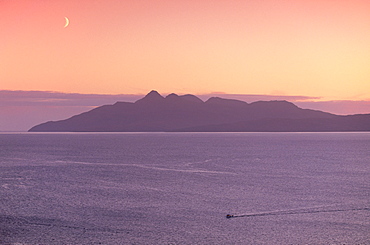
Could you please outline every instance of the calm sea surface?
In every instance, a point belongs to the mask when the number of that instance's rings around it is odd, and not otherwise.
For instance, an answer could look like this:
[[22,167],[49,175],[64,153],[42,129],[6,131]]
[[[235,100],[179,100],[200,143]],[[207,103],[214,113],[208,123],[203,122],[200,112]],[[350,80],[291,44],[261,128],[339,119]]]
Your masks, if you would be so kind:
[[[76,133],[54,134],[20,133],[1,133],[0,138],[0,244],[370,244],[370,133],[116,133]],[[232,214],[233,218],[227,219],[225,214]]]

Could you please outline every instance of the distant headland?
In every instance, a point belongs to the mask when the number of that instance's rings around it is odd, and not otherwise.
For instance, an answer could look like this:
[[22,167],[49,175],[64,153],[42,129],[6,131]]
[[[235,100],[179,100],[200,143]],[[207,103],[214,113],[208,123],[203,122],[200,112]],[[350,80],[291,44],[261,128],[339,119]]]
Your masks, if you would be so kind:
[[46,122],[32,127],[28,132],[327,132],[370,131],[370,114],[362,114],[342,116],[320,111],[300,108],[288,101],[260,101],[251,103],[235,100],[213,97],[204,102],[197,97],[189,94],[180,96],[172,93],[165,97],[161,96],[158,92],[153,90],[144,97],[134,102],[118,102],[112,105],[104,105],[64,120]]

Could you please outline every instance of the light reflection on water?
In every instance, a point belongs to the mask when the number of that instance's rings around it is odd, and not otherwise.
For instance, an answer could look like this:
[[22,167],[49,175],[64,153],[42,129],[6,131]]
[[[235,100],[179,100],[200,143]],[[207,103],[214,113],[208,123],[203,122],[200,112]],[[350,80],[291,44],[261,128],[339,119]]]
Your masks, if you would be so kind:
[[[53,244],[164,244],[364,244],[369,240],[369,207],[370,133],[120,133],[14,134],[1,133],[0,141],[0,243]],[[244,216],[237,219],[225,219],[227,213]]]

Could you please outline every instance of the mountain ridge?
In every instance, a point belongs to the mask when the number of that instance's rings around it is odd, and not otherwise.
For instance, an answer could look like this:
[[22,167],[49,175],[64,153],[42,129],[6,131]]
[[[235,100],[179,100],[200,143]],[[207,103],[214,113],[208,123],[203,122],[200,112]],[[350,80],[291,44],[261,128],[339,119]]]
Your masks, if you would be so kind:
[[370,131],[370,114],[365,114],[342,116],[315,110],[303,109],[288,101],[259,101],[251,103],[237,100],[212,97],[204,101],[193,95],[189,94],[179,96],[173,93],[163,97],[157,91],[153,90],[142,98],[134,102],[117,102],[112,105],[104,105],[63,120],[46,122],[32,127],[29,132],[300,132],[366,131]]

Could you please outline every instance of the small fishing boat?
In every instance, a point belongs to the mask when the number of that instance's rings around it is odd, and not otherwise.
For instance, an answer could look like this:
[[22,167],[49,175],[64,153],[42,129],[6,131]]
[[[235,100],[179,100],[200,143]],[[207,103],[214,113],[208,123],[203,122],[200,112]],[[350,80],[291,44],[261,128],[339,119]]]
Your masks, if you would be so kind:
[[228,214],[227,213],[226,218],[230,219],[229,218],[235,217],[233,216],[235,215]]

